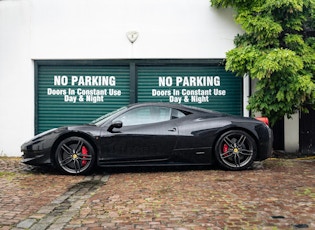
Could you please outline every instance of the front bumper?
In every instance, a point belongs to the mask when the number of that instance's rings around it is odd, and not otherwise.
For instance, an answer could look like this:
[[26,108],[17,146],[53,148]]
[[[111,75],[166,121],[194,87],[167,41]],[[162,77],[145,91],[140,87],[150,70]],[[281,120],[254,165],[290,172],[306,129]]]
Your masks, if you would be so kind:
[[23,152],[22,159],[22,163],[33,165],[44,165],[51,164],[51,152],[53,144],[57,136],[53,133],[49,133],[45,135],[39,135],[34,138],[31,140],[25,143],[21,146],[21,152]]
[[51,164],[51,160],[50,155],[51,149],[50,147],[46,147],[45,141],[35,142],[31,141],[27,143],[26,143],[21,146],[21,152],[23,152],[22,158],[21,162],[26,164],[33,165],[44,165]]
[[39,165],[37,166],[44,165],[49,165],[51,164],[51,160],[49,154],[43,153],[36,153],[24,152],[22,156],[22,158],[21,162],[25,164],[34,165]]

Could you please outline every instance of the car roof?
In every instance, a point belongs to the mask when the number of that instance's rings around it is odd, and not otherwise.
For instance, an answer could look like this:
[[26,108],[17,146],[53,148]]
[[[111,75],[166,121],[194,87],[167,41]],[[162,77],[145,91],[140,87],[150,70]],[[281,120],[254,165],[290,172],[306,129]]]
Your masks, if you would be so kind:
[[180,104],[176,103],[158,102],[142,102],[138,103],[131,104],[127,107],[133,107],[152,106],[159,106],[172,108],[180,110],[184,110],[193,113],[207,113],[218,114],[222,114],[223,116],[223,113],[216,111],[206,109],[197,107]]

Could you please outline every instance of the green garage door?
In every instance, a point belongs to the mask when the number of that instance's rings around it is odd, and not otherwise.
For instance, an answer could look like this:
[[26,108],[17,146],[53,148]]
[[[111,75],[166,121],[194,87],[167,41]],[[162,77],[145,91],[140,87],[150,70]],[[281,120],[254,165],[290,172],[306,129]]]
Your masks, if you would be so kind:
[[129,65],[100,66],[72,65],[66,66],[62,65],[58,66],[52,65],[38,65],[36,99],[37,104],[36,107],[37,111],[36,116],[36,134],[52,128],[67,125],[71,125],[87,123],[102,115],[129,103],[129,88],[130,84],[129,71]]
[[40,61],[36,62],[36,98],[35,132],[39,133],[52,128],[67,125],[76,125],[90,122],[100,116],[132,102],[166,102],[186,104],[242,116],[242,78],[238,78],[226,71],[223,66],[218,66],[218,63],[210,64],[202,60],[131,60],[123,60],[121,61],[82,62],[76,61],[66,62]]
[[242,115],[242,79],[234,76],[232,73],[226,72],[223,66],[197,65],[190,65],[172,65],[144,66],[138,66],[138,102],[146,102],[150,101],[159,102],[168,102],[185,104],[219,111],[236,115]]

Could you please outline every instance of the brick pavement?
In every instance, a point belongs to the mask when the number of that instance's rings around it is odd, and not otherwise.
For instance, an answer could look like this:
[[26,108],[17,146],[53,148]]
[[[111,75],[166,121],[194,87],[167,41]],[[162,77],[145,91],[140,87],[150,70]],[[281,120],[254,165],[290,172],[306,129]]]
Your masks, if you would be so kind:
[[261,229],[265,230],[284,229],[315,229],[315,158],[306,160],[292,159],[270,159],[264,162],[263,166],[252,170],[232,172],[213,169],[195,168],[158,170],[150,169],[138,169],[98,171],[90,176],[70,176],[60,175],[53,170],[28,167],[19,163],[19,159],[11,158],[0,158],[0,230],[13,229],[17,230],[28,229],[163,229],[175,230],[198,229]]

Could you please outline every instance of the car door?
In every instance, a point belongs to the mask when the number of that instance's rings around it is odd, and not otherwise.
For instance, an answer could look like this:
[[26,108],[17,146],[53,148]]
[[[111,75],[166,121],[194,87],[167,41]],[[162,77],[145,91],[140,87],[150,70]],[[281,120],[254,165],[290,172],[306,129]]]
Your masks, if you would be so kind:
[[171,108],[156,106],[143,106],[131,110],[121,115],[111,122],[122,122],[122,127],[118,129],[113,129],[112,131],[104,130],[102,132],[102,139],[101,141],[104,160],[108,163],[130,162],[138,162],[136,163],[145,162],[149,163],[152,162],[165,162],[170,158],[177,140],[178,130],[175,120],[171,116],[172,110]]

